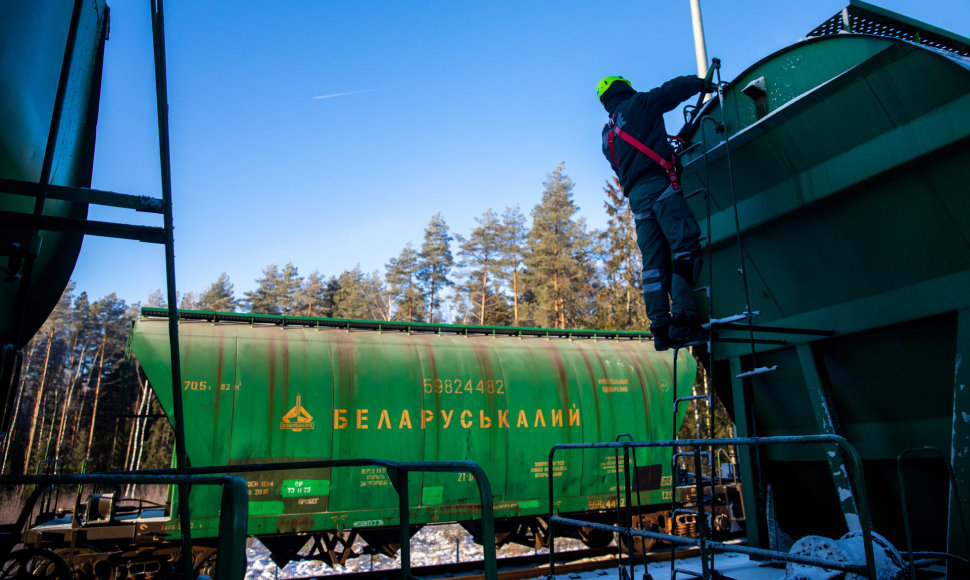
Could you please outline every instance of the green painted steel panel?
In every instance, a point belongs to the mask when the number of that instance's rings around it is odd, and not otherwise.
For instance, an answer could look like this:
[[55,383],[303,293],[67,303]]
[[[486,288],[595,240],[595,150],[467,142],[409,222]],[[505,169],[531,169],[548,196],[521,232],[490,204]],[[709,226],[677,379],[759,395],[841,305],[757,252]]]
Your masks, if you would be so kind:
[[[556,443],[611,441],[624,432],[638,440],[667,439],[672,432],[673,354],[656,352],[644,333],[616,333],[617,338],[576,338],[457,332],[404,332],[397,330],[366,330],[350,322],[350,329],[276,325],[273,318],[253,316],[250,323],[182,320],[179,325],[188,456],[193,466],[258,463],[307,459],[375,458],[399,461],[474,460],[484,466],[492,488],[496,517],[542,514],[546,511],[548,450]],[[383,468],[361,467],[282,473],[244,474],[250,489],[250,534],[394,525],[398,520],[397,495]],[[559,457],[552,473],[561,512],[601,510],[615,504],[616,463],[612,452],[592,450]],[[479,515],[477,483],[468,474],[430,473],[411,478],[412,522],[469,520]],[[145,315],[134,326],[132,348],[169,416],[172,411],[167,320]],[[643,499],[654,504],[670,500],[670,451],[643,449],[637,453],[638,466],[661,464],[665,488],[643,491]],[[193,521],[203,537],[216,529],[215,503],[206,489],[192,490]],[[678,385],[690,390],[697,363],[683,351],[678,360]]]
[[[704,114],[727,126],[728,144],[709,120],[687,132],[691,142],[707,143],[685,154],[683,181],[688,192],[705,186],[711,196],[695,195],[689,201],[705,232],[710,227],[713,305],[706,305],[716,319],[742,313],[746,303],[738,276],[739,260],[734,210],[740,224],[751,309],[760,313],[754,324],[835,331],[833,336],[781,334],[789,345],[757,345],[757,367],[778,365],[778,371],[751,378],[754,425],[745,424],[742,435],[795,435],[819,432],[814,408],[821,394],[810,391],[796,349],[807,342],[819,367],[816,385],[831,395],[834,430],[848,438],[864,456],[871,503],[881,506],[873,515],[875,530],[902,546],[900,503],[895,483],[895,458],[904,448],[927,445],[951,449],[954,414],[953,362],[956,356],[958,311],[970,307],[970,191],[965,172],[970,163],[970,61],[904,41],[867,35],[843,34],[801,41],[755,63],[724,88],[724,114],[717,98],[705,105]],[[812,532],[837,537],[846,530],[822,448],[776,449],[762,452],[762,464],[776,500],[779,526],[794,538]],[[935,481],[937,492],[910,498],[922,549],[944,551],[947,522],[935,515],[946,482]],[[731,395],[730,360],[742,371],[752,368],[750,345],[718,343],[714,352],[721,400],[742,402]],[[765,80],[768,113],[759,118],[754,101],[741,91],[759,77]],[[961,495],[970,495],[970,481],[962,480]],[[953,454],[959,470],[968,458]]]
[[[0,119],[0,177],[36,183],[40,180],[55,107],[55,103],[75,1],[58,0],[49,2],[3,2],[0,6]],[[107,8],[103,0],[81,3],[80,17],[59,125],[50,178],[51,184],[90,187],[100,87],[103,46],[108,30]],[[16,333],[15,306],[21,283],[0,283],[0,344],[12,344],[19,348],[28,341],[50,314],[70,278],[81,246],[82,236],[45,231],[39,233],[40,243],[27,294],[28,299],[21,331]],[[4,228],[0,233],[0,268],[6,269],[11,265],[10,248],[16,242],[24,250],[34,249],[32,229]],[[87,205],[48,199],[44,204],[44,215],[80,219],[87,216]],[[34,213],[35,198],[0,192],[0,211]]]

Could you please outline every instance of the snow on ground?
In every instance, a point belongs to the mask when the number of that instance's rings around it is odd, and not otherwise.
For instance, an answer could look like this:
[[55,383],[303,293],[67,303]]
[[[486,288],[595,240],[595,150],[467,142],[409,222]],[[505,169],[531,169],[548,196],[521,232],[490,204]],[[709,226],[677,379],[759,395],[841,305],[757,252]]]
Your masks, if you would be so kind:
[[[290,561],[281,571],[271,558],[268,550],[257,539],[250,539],[247,544],[247,554],[248,566],[245,580],[273,580],[280,578],[320,577],[360,571],[400,569],[400,554],[391,559],[383,555],[366,555],[346,560],[346,565],[335,569],[319,560]],[[483,548],[474,543],[470,535],[457,524],[425,526],[411,538],[411,566],[415,567],[483,559]],[[517,545],[505,545],[497,551],[498,558],[549,552],[545,549],[535,550]],[[581,549],[583,545],[576,540],[556,538],[557,550]],[[358,538],[354,545],[355,551],[360,552],[365,544]]]
[[[786,577],[784,568],[773,567],[751,561],[747,556],[740,554],[722,554],[715,557],[715,569],[726,577],[747,580],[782,580]],[[560,578],[568,578],[572,580],[612,580],[622,578],[616,567],[608,570],[602,570],[566,575],[556,574]],[[655,562],[648,565],[647,570],[649,577],[655,580],[667,580],[672,578],[670,562]],[[691,578],[692,574],[685,574],[681,571],[689,571],[699,574],[701,570],[700,558],[691,558],[676,561],[677,578]],[[642,578],[644,570],[642,564],[635,566],[633,578]]]

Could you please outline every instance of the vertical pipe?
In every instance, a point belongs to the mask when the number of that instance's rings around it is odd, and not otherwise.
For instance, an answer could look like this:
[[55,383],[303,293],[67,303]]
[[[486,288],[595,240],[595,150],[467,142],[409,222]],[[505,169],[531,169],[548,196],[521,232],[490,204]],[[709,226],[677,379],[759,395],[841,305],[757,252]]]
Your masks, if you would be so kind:
[[625,496],[624,522],[627,529],[627,539],[629,542],[629,549],[628,562],[630,569],[630,578],[634,577],[635,558],[634,553],[636,539],[632,534],[633,523],[632,518],[632,502],[631,485],[630,462],[630,448],[625,442],[624,446],[623,461]]
[[707,76],[708,70],[705,39],[700,4],[700,0],[690,0],[693,33],[698,74],[699,77],[703,78]]
[[[970,367],[966,360],[970,353],[970,308],[964,308],[957,311],[956,316],[957,337],[955,347],[954,360],[953,407],[951,445],[949,452],[949,461],[953,475],[953,485],[949,498],[949,513],[947,531],[947,551],[970,559],[970,541],[963,523],[970,518],[970,460],[966,451],[970,444],[970,423],[966,419],[965,411],[970,408],[970,389],[966,388],[970,381]],[[948,570],[952,570],[952,566],[948,563]]]
[[700,552],[701,572],[703,578],[707,578],[708,574],[709,564],[707,556],[707,538],[708,532],[707,527],[703,478],[703,470],[700,445],[695,445],[693,454],[694,458],[695,480],[695,492],[697,500],[697,529]]
[[395,481],[399,497],[399,519],[401,538],[401,545],[400,549],[401,561],[401,579],[407,579],[411,577],[411,567],[409,523],[409,501],[408,478],[408,470],[398,467],[393,470],[393,477]]
[[[676,530],[677,489],[679,482],[679,461],[677,455],[680,449],[675,443],[671,448],[671,506],[670,515],[671,533],[676,535],[675,528]],[[671,426],[672,430],[671,440],[675,442],[678,438],[678,424],[677,420],[678,398],[678,368],[679,349],[674,349],[674,353],[672,365],[673,386],[672,390],[673,406]],[[670,572],[671,578],[675,578],[675,558],[670,558]]]
[[[472,464],[470,468],[478,484],[482,505],[482,523],[484,570],[486,580],[496,580],[498,576],[495,543],[494,508],[491,487],[486,474],[482,468],[476,464]],[[550,519],[550,555],[554,552],[552,544],[552,523]],[[553,479],[550,475],[549,480]]]
[[[548,539],[549,561],[549,578],[555,578],[555,523],[553,519],[555,515],[554,506],[554,490],[552,472],[553,474],[553,460],[556,450],[555,444],[550,450],[547,462],[549,504],[548,519]],[[617,473],[617,482],[619,481],[619,477]],[[617,508],[619,517],[619,505]]]
[[245,577],[247,564],[245,547],[247,528],[248,502],[248,489],[244,480],[237,476],[225,476],[223,480],[223,487],[219,528],[218,557],[216,564],[215,580],[237,580]]
[[[164,17],[162,0],[150,0],[153,34],[160,163],[162,192],[164,211],[165,249],[168,302],[170,348],[174,410],[173,424],[176,441],[176,469],[181,474],[189,466],[185,444],[184,417],[181,384],[177,299],[174,262],[174,246],[170,151],[169,140],[166,67],[164,33]],[[192,561],[191,524],[189,508],[190,484],[179,483],[179,503],[180,534],[182,542],[182,572],[186,579],[193,578]]]

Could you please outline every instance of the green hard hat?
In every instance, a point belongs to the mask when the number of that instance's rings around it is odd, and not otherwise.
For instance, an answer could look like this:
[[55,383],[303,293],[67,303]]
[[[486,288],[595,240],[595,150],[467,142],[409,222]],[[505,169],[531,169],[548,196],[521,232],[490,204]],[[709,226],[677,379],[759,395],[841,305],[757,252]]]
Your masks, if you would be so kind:
[[602,98],[605,93],[615,82],[620,81],[625,82],[629,86],[633,87],[630,81],[621,76],[608,76],[599,81],[597,88],[597,95],[602,103]]

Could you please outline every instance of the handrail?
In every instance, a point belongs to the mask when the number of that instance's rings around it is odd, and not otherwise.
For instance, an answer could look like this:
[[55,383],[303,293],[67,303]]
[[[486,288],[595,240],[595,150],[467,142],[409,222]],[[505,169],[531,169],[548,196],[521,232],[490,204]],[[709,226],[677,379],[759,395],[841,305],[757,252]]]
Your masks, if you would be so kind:
[[[952,466],[945,456],[938,448],[930,446],[915,448],[908,448],[901,451],[897,457],[897,472],[900,491],[900,497],[903,519],[905,537],[907,548],[909,572],[911,577],[915,578],[914,552],[912,544],[911,533],[904,481],[903,470],[904,457],[911,454],[922,453],[930,453],[936,455],[944,464],[948,473],[948,479],[962,530],[966,549],[970,554],[970,538],[967,534],[967,527],[964,519],[962,505],[960,500],[959,489]],[[944,557],[967,564],[967,560],[946,553]]]
[[[805,444],[834,444],[842,448],[852,464],[852,483],[858,502],[866,562],[865,566],[840,564],[819,559],[797,556],[784,552],[723,543],[703,538],[695,539],[642,530],[631,530],[630,535],[663,540],[671,543],[701,547],[702,552],[708,547],[725,552],[734,552],[841,571],[863,574],[871,580],[877,580],[872,542],[872,530],[861,457],[855,447],[843,437],[829,434],[818,435],[757,437],[714,439],[691,439],[660,441],[559,444],[552,447],[549,454],[548,467],[551,474],[555,454],[558,450],[581,449],[598,449],[670,447],[679,446],[721,446],[744,445],[755,446]],[[549,487],[549,531],[550,577],[554,577],[554,554],[555,524],[589,527],[617,533],[628,533],[626,528],[577,520],[556,516],[554,510],[554,485],[550,476]]]
[[[174,471],[170,474],[148,474],[139,472],[8,476],[0,476],[0,485],[38,485],[30,499],[35,500],[43,490],[52,485],[73,484],[119,484],[123,483],[181,485],[221,485],[223,490],[220,514],[219,541],[218,550],[221,558],[217,561],[215,580],[243,580],[246,572],[246,545],[248,510],[248,488],[244,479],[237,476],[220,476],[176,475]],[[17,524],[26,523],[22,514]],[[34,502],[29,502],[31,510]]]
[[[408,476],[409,472],[457,472],[470,473],[478,485],[482,509],[482,527],[484,570],[486,580],[497,580],[497,566],[494,539],[495,534],[492,492],[486,473],[478,463],[470,461],[400,462],[378,459],[341,459],[337,460],[316,460],[255,464],[242,464],[183,468],[182,473],[198,475],[285,470],[372,466],[384,467],[399,497],[401,541],[401,579],[406,580],[411,579],[409,521]],[[149,474],[165,474],[174,473],[173,468],[135,472]]]

